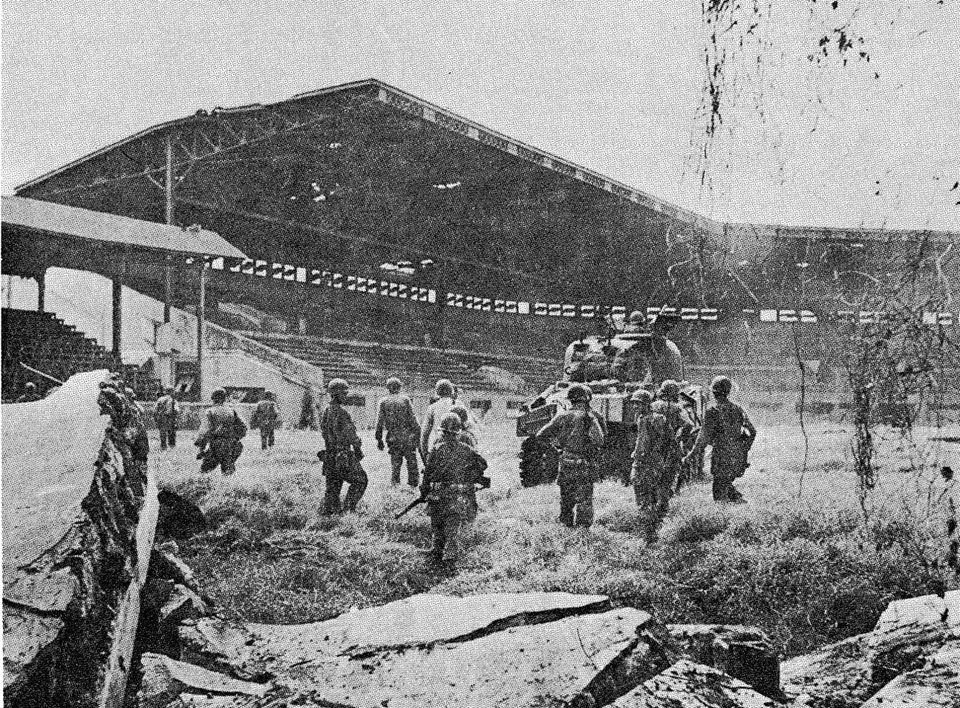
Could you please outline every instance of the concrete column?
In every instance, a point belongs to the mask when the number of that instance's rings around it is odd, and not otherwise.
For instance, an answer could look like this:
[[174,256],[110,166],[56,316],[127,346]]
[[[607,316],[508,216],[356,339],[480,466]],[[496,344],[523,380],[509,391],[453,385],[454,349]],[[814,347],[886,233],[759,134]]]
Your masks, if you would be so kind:
[[38,286],[37,311],[40,312],[45,312],[45,269],[38,274],[36,279]]
[[199,271],[199,287],[198,302],[196,311],[197,317],[197,381],[201,402],[206,400],[205,394],[203,364],[205,341],[206,288],[206,280],[205,259],[202,257],[198,257]]
[[112,280],[112,351],[115,356],[119,358],[121,354],[122,338],[122,285],[120,281],[116,280]]

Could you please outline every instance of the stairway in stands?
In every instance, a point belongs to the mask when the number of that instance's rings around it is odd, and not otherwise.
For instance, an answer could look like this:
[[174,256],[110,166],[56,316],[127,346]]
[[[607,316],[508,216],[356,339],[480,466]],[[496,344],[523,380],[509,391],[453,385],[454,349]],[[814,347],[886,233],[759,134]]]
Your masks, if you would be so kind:
[[464,390],[497,390],[528,394],[537,393],[558,378],[560,362],[532,357],[496,355],[473,352],[328,339],[315,336],[245,332],[247,336],[322,368],[327,380],[336,377],[345,378],[352,386],[369,387],[382,387],[386,378],[392,375],[400,376],[408,387],[430,388],[438,378],[448,378]]
[[108,350],[50,313],[8,308],[3,308],[0,314],[0,334],[2,338],[2,394],[5,401],[14,400],[21,395],[27,382],[32,381],[42,393],[57,384],[24,368],[22,363],[62,381],[77,373],[98,369],[118,370],[126,384],[133,388],[139,399],[154,398],[159,384],[155,379],[143,375],[136,366],[124,365]]

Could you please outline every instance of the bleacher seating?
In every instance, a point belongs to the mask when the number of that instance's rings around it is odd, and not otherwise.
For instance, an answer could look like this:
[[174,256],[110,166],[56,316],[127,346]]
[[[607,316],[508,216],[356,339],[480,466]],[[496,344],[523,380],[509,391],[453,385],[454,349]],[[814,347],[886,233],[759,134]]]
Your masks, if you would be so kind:
[[155,398],[157,391],[158,381],[141,373],[137,366],[123,364],[105,348],[50,313],[8,308],[3,308],[0,318],[2,325],[2,384],[4,401],[14,400],[21,395],[27,382],[32,381],[42,393],[57,384],[20,366],[24,364],[62,381],[77,373],[101,368],[119,372],[126,384],[132,388],[140,399]]
[[[469,390],[511,390],[510,376],[522,378],[521,393],[537,393],[557,379],[560,372],[560,361],[519,356],[509,356],[452,350],[327,339],[312,336],[247,332],[246,334],[270,346],[322,368],[326,378],[343,377],[355,386],[382,386],[387,376],[400,375],[410,387],[429,388],[438,378],[448,378],[462,388]],[[507,371],[509,376],[498,376],[496,369]]]

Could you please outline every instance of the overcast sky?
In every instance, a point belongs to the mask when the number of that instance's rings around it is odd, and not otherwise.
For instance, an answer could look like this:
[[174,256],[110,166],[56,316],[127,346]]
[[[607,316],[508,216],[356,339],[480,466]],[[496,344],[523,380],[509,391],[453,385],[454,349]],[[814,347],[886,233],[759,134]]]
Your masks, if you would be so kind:
[[[10,194],[15,185],[148,126],[205,108],[281,100],[301,91],[374,76],[509,135],[595,169],[659,197],[721,219],[795,224],[960,229],[960,190],[949,191],[960,175],[960,2],[956,0],[860,0],[869,7],[855,15],[853,27],[866,37],[872,61],[814,68],[806,58],[820,33],[820,20],[808,12],[811,0],[773,0],[774,15],[763,80],[746,75],[744,106],[726,116],[727,137],[717,142],[713,191],[703,192],[689,160],[699,132],[694,118],[703,83],[702,34],[697,0],[571,3],[509,2],[377,2],[270,0],[222,1],[144,0],[47,2],[8,0],[3,4],[3,193]],[[752,98],[763,87],[762,121]]]

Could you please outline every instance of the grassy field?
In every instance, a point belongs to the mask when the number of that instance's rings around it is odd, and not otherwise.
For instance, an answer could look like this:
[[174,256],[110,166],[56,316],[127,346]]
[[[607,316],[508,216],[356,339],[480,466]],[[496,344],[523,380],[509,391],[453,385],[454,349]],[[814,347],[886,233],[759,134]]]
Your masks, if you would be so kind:
[[518,487],[516,456],[519,445],[508,428],[486,431],[480,445],[491,464],[492,489],[479,493],[481,513],[466,535],[468,549],[453,572],[432,570],[422,552],[430,546],[429,522],[421,506],[399,521],[392,516],[415,496],[413,490],[389,486],[389,461],[366,436],[364,464],[371,482],[359,513],[333,519],[320,516],[324,483],[316,457],[318,434],[280,430],[276,449],[262,453],[254,430],[234,477],[197,474],[192,445],[151,455],[162,484],[198,502],[208,516],[209,531],[181,544],[181,553],[228,615],[257,622],[292,623],[325,619],[354,607],[375,605],[428,590],[457,594],[499,591],[548,590],[610,594],[618,603],[650,611],[664,622],[750,623],[764,628],[788,656],[870,629],[889,600],[955,587],[955,578],[944,568],[947,485],[932,454],[950,454],[920,438],[913,443],[892,432],[881,443],[879,483],[864,508],[858,503],[855,475],[849,471],[849,436],[837,427],[820,424],[808,429],[807,465],[804,469],[804,439],[795,427],[762,428],[749,471],[737,484],[750,503],[720,508],[711,501],[708,484],[694,485],[676,496],[658,542],[650,547],[642,541],[632,491],[610,481],[597,486],[596,523],[589,532],[569,530],[557,524],[558,491],[555,485],[524,489]]

